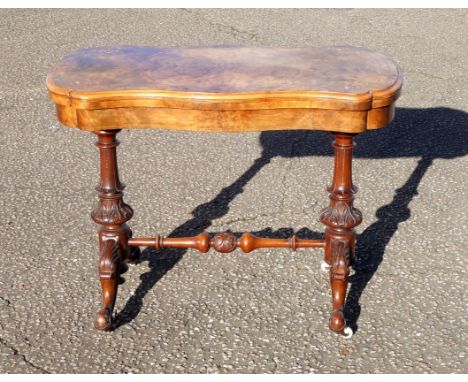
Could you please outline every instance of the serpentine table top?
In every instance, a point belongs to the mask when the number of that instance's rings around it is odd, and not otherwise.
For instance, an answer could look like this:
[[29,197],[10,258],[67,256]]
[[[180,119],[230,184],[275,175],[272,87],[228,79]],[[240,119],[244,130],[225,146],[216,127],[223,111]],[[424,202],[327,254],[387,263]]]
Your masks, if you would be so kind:
[[162,128],[201,131],[254,131],[303,129],[355,133],[383,127],[393,118],[395,101],[399,95],[402,82],[402,75],[398,65],[385,55],[365,49],[346,46],[311,48],[283,48],[230,46],[208,47],[152,47],[119,46],[83,49],[67,56],[50,70],[47,79],[49,93],[56,106],[58,118],[65,125],[89,131],[128,128]]

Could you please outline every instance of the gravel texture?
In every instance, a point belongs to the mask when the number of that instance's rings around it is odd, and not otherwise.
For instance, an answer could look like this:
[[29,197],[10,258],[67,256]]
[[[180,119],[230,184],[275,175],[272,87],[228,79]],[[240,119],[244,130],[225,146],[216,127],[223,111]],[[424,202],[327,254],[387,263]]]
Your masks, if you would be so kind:
[[[231,373],[468,372],[467,347],[468,120],[467,115],[468,10],[177,10],[0,10],[0,167],[0,372],[78,372]],[[97,228],[90,219],[98,173],[98,154],[94,135],[59,126],[44,83],[48,68],[67,53],[83,47],[117,44],[159,45],[238,44],[281,46],[348,45],[365,46],[392,56],[404,69],[405,83],[396,118],[389,128],[358,136],[353,177],[360,190],[355,200],[365,219],[358,228],[357,269],[351,280],[347,310],[357,331],[350,341],[337,336],[327,330],[331,302],[327,276],[319,271],[321,251],[258,250],[247,256],[239,251],[227,255],[170,250],[144,250],[141,261],[126,273],[117,300],[117,329],[110,334],[93,330],[92,322],[101,302],[97,270]],[[202,231],[251,231],[270,236],[287,236],[294,231],[305,237],[318,238],[323,229],[316,216],[328,201],[325,187],[330,180],[332,165],[330,137],[322,132],[272,132],[241,134],[210,134],[156,130],[128,130],[120,133],[120,175],[127,186],[125,199],[136,211],[130,224],[137,236],[196,234]]]

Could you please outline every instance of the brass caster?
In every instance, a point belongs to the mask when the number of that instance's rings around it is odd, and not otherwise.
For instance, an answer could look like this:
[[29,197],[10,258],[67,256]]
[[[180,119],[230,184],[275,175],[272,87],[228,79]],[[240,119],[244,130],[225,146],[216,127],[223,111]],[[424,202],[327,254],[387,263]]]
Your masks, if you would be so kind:
[[341,334],[345,339],[348,339],[352,337],[354,333],[352,329],[348,326],[344,328]]
[[326,272],[328,272],[330,268],[330,266],[325,260],[321,260],[320,265],[320,267],[321,271]]

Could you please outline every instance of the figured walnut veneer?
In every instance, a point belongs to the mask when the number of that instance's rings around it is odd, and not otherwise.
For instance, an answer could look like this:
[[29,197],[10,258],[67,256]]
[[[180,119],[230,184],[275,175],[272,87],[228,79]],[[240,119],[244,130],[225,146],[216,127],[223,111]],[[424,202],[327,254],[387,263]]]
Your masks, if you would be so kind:
[[170,48],[123,46],[84,49],[67,56],[48,73],[47,84],[50,95],[56,105],[58,118],[65,125],[90,131],[127,128],[160,128],[205,131],[249,131],[307,129],[356,133],[385,126],[393,117],[393,104],[399,95],[402,79],[400,68],[388,57],[366,49],[349,47],[294,48],[244,47],[210,47]]

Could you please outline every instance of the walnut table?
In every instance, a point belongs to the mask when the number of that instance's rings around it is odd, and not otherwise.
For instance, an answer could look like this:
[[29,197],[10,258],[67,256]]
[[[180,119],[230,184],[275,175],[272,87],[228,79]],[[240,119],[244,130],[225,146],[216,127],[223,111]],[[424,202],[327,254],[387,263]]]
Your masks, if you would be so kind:
[[[136,256],[138,246],[190,248],[206,253],[210,248],[226,254],[238,248],[247,253],[257,248],[324,248],[323,268],[329,270],[332,299],[332,311],[328,327],[333,331],[350,337],[352,330],[347,326],[343,311],[348,281],[349,268],[354,252],[356,234],[354,228],[363,220],[360,211],[353,207],[352,159],[353,137],[368,130],[382,128],[394,117],[394,105],[402,85],[402,75],[398,65],[384,55],[365,49],[345,46],[314,48],[220,47],[163,48],[158,47],[119,46],[84,49],[67,56],[50,71],[47,78],[47,88],[56,108],[58,118],[64,125],[95,133],[100,154],[99,202],[90,215],[99,225],[99,274],[103,295],[103,307],[99,310],[95,323],[97,329],[110,330],[121,264]],[[333,144],[335,155],[332,185],[327,189],[330,194],[329,206],[320,213],[320,220],[326,227],[323,240],[260,238],[246,232],[239,238],[228,232],[214,234],[202,233],[195,237],[177,238],[135,238],[126,223],[133,215],[133,209],[123,201],[123,185],[119,179],[116,154],[116,135],[123,128],[157,128],[214,132],[243,132],[302,129],[328,131],[336,137]]]

